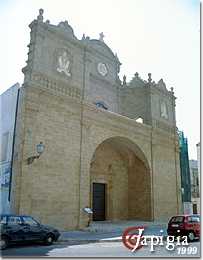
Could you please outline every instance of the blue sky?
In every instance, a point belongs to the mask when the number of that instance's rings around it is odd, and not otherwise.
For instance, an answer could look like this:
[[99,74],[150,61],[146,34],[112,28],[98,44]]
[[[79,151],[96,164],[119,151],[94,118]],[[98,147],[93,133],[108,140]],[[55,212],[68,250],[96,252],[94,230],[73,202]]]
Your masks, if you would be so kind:
[[74,30],[76,36],[80,39],[84,33],[92,38],[98,38],[100,32],[104,32],[105,36],[104,40],[111,49],[118,54],[119,59],[122,63],[120,75],[121,79],[124,73],[129,81],[136,71],[140,74],[142,78],[147,79],[147,74],[151,71],[153,80],[157,81],[163,77],[168,89],[173,86],[177,100],[176,104],[177,118],[177,125],[181,131],[182,129],[188,138],[190,159],[196,159],[196,144],[200,139],[200,70],[199,65],[200,61],[200,38],[199,33],[200,29],[199,18],[199,1],[195,0],[62,0],[58,1],[44,0],[12,0],[6,1],[4,0],[0,2],[0,11],[1,35],[4,35],[1,40],[1,50],[3,50],[1,55],[0,68],[2,72],[0,80],[0,94],[16,82],[23,83],[23,75],[21,70],[25,63],[28,51],[27,46],[29,42],[29,31],[28,24],[37,17],[39,8],[43,8],[45,20],[49,19],[52,24],[57,24],[63,20],[67,20]]

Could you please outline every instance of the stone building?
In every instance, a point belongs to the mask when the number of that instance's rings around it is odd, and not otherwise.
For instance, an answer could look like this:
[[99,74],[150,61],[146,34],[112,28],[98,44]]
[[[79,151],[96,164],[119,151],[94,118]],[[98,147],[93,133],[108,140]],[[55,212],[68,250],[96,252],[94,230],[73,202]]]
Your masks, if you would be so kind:
[[[101,33],[99,40],[83,36],[81,40],[77,39],[70,25],[65,21],[55,25],[43,21],[43,9],[38,16],[30,25],[31,32],[27,64],[23,70],[24,76],[24,83],[21,89],[18,111],[12,182],[12,198],[13,212],[33,215],[44,222],[66,230],[86,227],[89,219],[83,209],[88,206],[93,209],[93,220],[167,220],[171,215],[180,213],[181,207],[180,170],[178,137],[176,131],[175,108],[175,98],[172,87],[169,91],[162,79],[157,83],[153,82],[149,73],[147,81],[141,79],[137,72],[130,82],[126,82],[126,77],[121,81],[118,76],[121,63],[118,58],[105,43]],[[45,147],[43,154],[29,164],[27,159],[36,155],[36,147],[41,141]]]
[[198,165],[198,161],[196,160],[190,160],[189,162],[190,168],[191,186],[191,197],[193,212],[193,214],[200,214],[200,193],[199,180]]

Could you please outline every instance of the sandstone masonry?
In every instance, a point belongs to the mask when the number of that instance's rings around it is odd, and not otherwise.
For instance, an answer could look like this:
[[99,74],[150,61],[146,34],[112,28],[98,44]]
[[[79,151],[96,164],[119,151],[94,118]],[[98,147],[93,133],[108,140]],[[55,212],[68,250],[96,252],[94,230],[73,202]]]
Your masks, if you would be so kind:
[[[17,120],[14,156],[11,199],[13,211],[19,214],[28,214],[36,217],[45,223],[50,224],[62,229],[77,229],[87,226],[88,218],[83,210],[84,207],[92,207],[99,216],[99,211],[95,206],[96,198],[92,186],[97,183],[105,184],[105,220],[141,219],[146,220],[167,220],[171,215],[180,213],[181,204],[180,195],[179,147],[176,131],[175,108],[175,97],[172,89],[168,91],[162,78],[158,83],[153,82],[149,73],[147,82],[140,78],[139,74],[135,73],[134,78],[128,83],[124,77],[122,83],[118,76],[121,64],[118,58],[105,43],[102,34],[98,40],[83,36],[81,40],[77,39],[71,27],[67,21],[54,25],[43,21],[43,9],[38,16],[30,25],[31,32],[27,64],[23,71],[25,76],[23,87],[21,88]],[[42,141],[45,146],[45,152],[31,164],[27,164],[27,158],[36,153],[35,145]],[[139,124],[138,119],[143,121]]]

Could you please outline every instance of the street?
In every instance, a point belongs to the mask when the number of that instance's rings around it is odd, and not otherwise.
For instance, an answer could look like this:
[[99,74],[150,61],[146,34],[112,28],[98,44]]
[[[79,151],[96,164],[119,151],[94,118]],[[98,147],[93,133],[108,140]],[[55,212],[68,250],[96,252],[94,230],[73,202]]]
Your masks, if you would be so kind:
[[58,242],[50,246],[37,245],[25,245],[11,246],[7,249],[2,251],[2,256],[5,257],[151,257],[149,256],[156,257],[200,257],[200,242],[195,242],[191,243],[186,247],[176,247],[173,251],[169,251],[163,246],[156,246],[154,252],[150,252],[149,246],[145,246],[137,251],[136,252],[132,252],[124,246],[122,242],[96,242],[98,243],[90,242],[88,243],[84,241],[79,243],[75,242]]

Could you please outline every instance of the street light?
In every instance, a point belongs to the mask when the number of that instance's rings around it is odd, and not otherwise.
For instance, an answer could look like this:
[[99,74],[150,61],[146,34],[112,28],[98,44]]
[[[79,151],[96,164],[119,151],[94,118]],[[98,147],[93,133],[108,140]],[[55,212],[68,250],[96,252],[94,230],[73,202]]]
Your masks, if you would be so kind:
[[34,160],[39,158],[43,152],[45,148],[45,144],[44,146],[43,142],[40,142],[40,143],[36,145],[36,150],[38,154],[39,155],[32,156],[27,159],[27,163],[28,165],[32,163],[33,163]]

